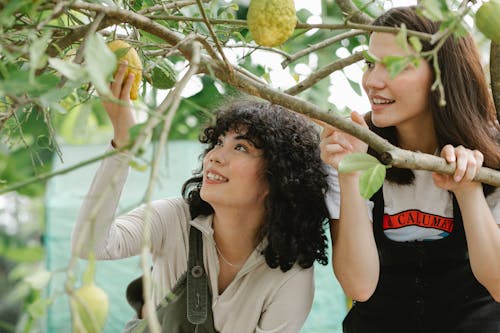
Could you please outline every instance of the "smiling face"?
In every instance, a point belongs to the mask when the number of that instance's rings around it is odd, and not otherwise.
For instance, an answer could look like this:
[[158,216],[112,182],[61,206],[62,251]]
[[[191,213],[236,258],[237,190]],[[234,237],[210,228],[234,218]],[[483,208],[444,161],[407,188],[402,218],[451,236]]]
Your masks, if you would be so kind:
[[230,130],[223,135],[219,136],[217,143],[205,156],[203,162],[203,181],[200,193],[201,198],[213,207],[225,207],[249,209],[264,209],[264,201],[269,191],[269,186],[265,174],[265,162],[262,150],[257,148],[251,140],[246,137],[244,132],[240,131]]
[[[429,97],[433,76],[429,64],[425,61],[421,61],[418,67],[410,65],[391,80],[387,68],[380,62],[375,63],[367,62],[367,68],[363,75],[362,85],[370,100],[372,111],[372,121],[376,127],[396,126],[399,131],[415,131],[423,127],[431,130],[433,127],[431,110],[429,106]],[[405,56],[409,53],[397,44],[395,35],[388,33],[381,33],[375,32],[370,35],[369,51],[379,59],[383,59],[386,56]]]

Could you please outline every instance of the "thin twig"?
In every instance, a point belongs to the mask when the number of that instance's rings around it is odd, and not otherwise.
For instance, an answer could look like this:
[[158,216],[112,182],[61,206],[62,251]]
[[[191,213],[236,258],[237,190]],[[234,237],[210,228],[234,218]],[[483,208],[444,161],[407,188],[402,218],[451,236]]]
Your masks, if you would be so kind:
[[348,32],[340,34],[324,40],[316,44],[314,44],[306,48],[299,51],[294,54],[287,57],[281,64],[283,69],[287,67],[290,63],[302,57],[318,50],[324,48],[340,41],[346,39],[365,33],[365,31],[359,30],[353,30]]
[[337,0],[336,3],[340,8],[345,16],[347,17],[353,22],[368,24],[370,24],[371,23],[373,19],[367,15],[357,8],[355,4],[350,0]]
[[[167,138],[172,121],[181,99],[181,93],[187,85],[192,76],[198,72],[198,65],[200,58],[199,52],[200,48],[198,43],[195,42],[192,57],[190,60],[190,67],[184,76],[169,93],[162,104],[157,108],[161,115],[166,114],[164,120],[164,126],[160,137],[160,141],[157,147],[158,151],[154,155],[161,156],[163,146]],[[151,295],[152,288],[149,258],[149,252],[151,247],[149,218],[152,211],[151,203],[153,195],[153,191],[158,175],[159,163],[154,163],[152,167],[151,177],[149,179],[146,195],[146,214],[144,218],[143,233],[143,245],[141,253],[141,264],[143,271],[143,286],[145,295]],[[161,328],[156,315],[155,306],[150,298],[145,298],[145,304],[148,322],[153,332],[160,332]],[[142,132],[147,133],[150,131],[145,130]]]
[[362,52],[357,52],[347,57],[335,61],[315,72],[305,79],[294,86],[290,88],[285,91],[286,93],[291,95],[295,95],[309,88],[332,73],[354,63],[358,62],[360,60],[364,58]]
[[218,39],[211,25],[207,16],[201,0],[197,0],[198,7],[199,9],[206,26],[215,44],[218,51],[227,67],[228,70],[231,76],[233,73],[233,68],[230,64],[226,57]]
[[[101,12],[97,14],[95,19],[90,25],[86,33],[86,38],[84,38],[85,41],[89,40],[88,36],[89,37],[94,34],[97,30],[102,21],[105,17],[105,14]],[[79,49],[78,49],[73,61],[74,63],[79,64],[83,61],[84,51],[85,48],[87,44],[86,42],[85,42],[80,45]]]
[[246,48],[251,49],[255,51],[259,50],[266,51],[278,54],[282,56],[286,59],[290,59],[290,55],[286,52],[282,50],[276,48],[270,47],[265,47],[263,46],[246,43],[242,44],[223,45],[225,46],[223,47],[229,49],[236,48]]
[[[16,183],[6,187],[0,188],[0,195],[6,193],[17,190],[34,183],[42,183],[54,177],[65,174],[101,160],[105,158],[116,154],[122,151],[122,150],[116,150],[104,153],[95,157],[78,163],[71,166],[67,168],[56,171],[40,174],[35,176]],[[126,149],[127,147],[123,148]]]
[[[170,9],[178,9],[192,5],[196,4],[196,0],[189,0],[187,1],[181,1],[167,2],[169,3],[162,2],[161,4],[152,6],[139,11],[136,13],[143,15],[158,11],[164,11]],[[208,2],[211,0],[201,0],[204,2]]]

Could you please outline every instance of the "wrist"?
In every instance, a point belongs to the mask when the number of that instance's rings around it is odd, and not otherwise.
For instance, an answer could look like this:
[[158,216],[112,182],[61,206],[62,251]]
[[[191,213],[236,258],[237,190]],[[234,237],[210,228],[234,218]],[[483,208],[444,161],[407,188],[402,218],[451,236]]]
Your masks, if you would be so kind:
[[359,185],[359,179],[361,175],[361,172],[357,171],[358,172],[343,173],[339,173],[338,176],[340,186],[354,186],[358,187]]
[[466,197],[470,195],[478,194],[482,194],[483,192],[482,183],[478,182],[471,182],[468,184],[459,186],[452,191],[457,199],[458,200],[459,200]]
[[127,137],[127,139],[114,137],[111,141],[112,148],[119,149],[128,144],[129,140]]

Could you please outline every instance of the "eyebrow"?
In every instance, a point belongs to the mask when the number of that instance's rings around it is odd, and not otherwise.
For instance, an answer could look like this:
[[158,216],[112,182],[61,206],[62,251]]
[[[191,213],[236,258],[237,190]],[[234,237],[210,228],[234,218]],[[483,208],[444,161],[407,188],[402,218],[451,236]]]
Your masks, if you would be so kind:
[[257,147],[257,146],[255,142],[249,137],[245,134],[241,134],[243,135],[239,135],[235,136],[235,139],[238,140],[243,140],[247,141],[252,144],[256,149]]

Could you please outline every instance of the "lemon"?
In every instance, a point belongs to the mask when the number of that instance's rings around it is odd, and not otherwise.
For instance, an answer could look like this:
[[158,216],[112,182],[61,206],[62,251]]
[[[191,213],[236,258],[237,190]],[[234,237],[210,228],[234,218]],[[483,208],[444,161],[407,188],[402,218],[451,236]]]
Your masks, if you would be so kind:
[[475,22],[478,29],[488,38],[495,43],[500,43],[500,0],[491,0],[488,2],[484,2],[481,6],[476,13],[475,18]]
[[107,294],[93,283],[89,283],[76,290],[72,296],[70,303],[71,305],[73,316],[73,333],[100,333],[104,327],[109,307],[109,302]]
[[279,45],[287,41],[294,31],[297,21],[297,17],[293,0],[251,0],[247,15],[247,23],[250,33],[257,44],[271,47]]
[[142,63],[137,51],[126,42],[122,40],[113,40],[107,44],[111,51],[113,51],[117,57],[118,63],[122,61],[128,61],[128,68],[126,74],[126,78],[130,74],[134,74],[134,81],[131,88],[130,94],[130,98],[134,100],[137,99],[138,95],[139,86],[142,79]]
[[168,89],[173,87],[176,83],[176,73],[168,60],[163,58],[155,62],[150,62],[151,69],[145,76],[147,81],[154,87],[158,89]]

